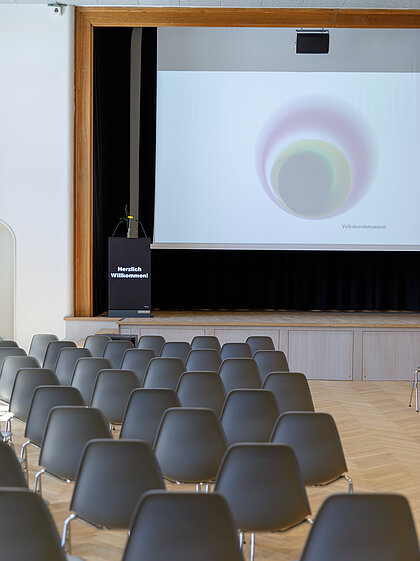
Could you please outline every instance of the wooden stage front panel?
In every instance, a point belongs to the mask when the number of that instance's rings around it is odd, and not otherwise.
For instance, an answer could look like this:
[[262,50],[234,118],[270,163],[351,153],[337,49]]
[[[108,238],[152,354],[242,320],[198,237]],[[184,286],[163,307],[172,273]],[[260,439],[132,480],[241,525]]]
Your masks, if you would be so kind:
[[200,312],[176,312],[154,311],[151,318],[67,318],[67,335],[70,339],[77,340],[97,331],[124,334],[144,335],[157,334],[164,336],[167,341],[190,341],[196,335],[216,335],[222,344],[228,342],[241,342],[251,335],[268,335],[272,337],[276,348],[285,351],[291,370],[303,372],[311,379],[340,380],[410,380],[416,367],[420,365],[420,314],[392,312],[381,313],[363,312],[251,312],[247,311],[229,312],[218,311]]

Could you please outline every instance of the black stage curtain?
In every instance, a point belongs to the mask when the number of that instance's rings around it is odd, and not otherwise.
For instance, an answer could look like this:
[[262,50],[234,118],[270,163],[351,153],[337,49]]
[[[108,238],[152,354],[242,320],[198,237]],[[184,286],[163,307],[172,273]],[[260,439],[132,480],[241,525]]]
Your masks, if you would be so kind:
[[[108,283],[107,279],[108,257],[108,239],[112,234],[119,220],[124,214],[125,205],[129,203],[129,188],[130,174],[129,170],[130,128],[130,70],[131,28],[102,28],[94,27],[93,119],[94,133],[93,162],[93,207],[94,211],[93,226],[93,282],[94,296],[93,301],[94,315],[98,315],[108,309]],[[115,235],[125,235],[124,225],[120,225]]]
[[[378,310],[420,311],[420,255],[416,252],[341,252],[295,251],[152,250],[152,305],[154,309],[281,310]],[[139,215],[150,238],[153,231],[154,197],[156,77],[156,29],[143,29],[142,50],[140,179],[140,202]],[[128,145],[121,135],[115,137],[121,149],[126,146],[126,157],[121,153],[114,169],[101,167],[103,179],[97,178],[97,189],[103,183],[108,189],[95,197],[106,209],[101,211],[112,218],[107,222],[112,228],[122,213],[114,191],[124,191],[124,196],[118,200],[128,200],[124,190],[128,180]],[[109,89],[110,85],[102,85],[102,91],[107,99],[102,108],[114,115],[118,106],[119,120],[126,119],[129,103],[122,86],[123,80],[120,73],[127,63],[121,59],[128,48],[128,30],[95,29],[95,55],[100,46],[99,34],[116,32],[112,39],[114,49],[118,32],[122,44],[118,50],[121,58],[111,71],[121,78],[110,80],[121,85],[117,99]],[[106,260],[104,274],[95,278],[95,288],[106,292]],[[96,138],[107,145],[106,137],[110,134],[97,123],[95,127]],[[102,153],[107,166],[114,160],[111,147],[105,156],[105,147],[96,147],[95,152]],[[101,59],[109,65],[108,57],[101,55]],[[95,243],[95,253],[99,251],[99,242]],[[106,250],[99,259],[106,259]],[[126,99],[126,108],[121,107]],[[122,126],[120,121],[114,125]]]

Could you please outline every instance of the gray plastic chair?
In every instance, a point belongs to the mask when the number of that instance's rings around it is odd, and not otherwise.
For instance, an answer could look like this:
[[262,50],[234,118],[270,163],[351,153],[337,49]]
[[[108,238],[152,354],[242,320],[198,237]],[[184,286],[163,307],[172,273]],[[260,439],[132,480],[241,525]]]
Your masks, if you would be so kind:
[[138,440],[121,440],[95,439],[89,441],[85,446],[77,474],[71,501],[69,509],[74,512],[65,520],[64,525],[61,544],[66,550],[70,550],[69,530],[71,521],[76,518],[83,520],[97,527],[111,529],[129,528],[133,512],[139,500],[144,493],[152,489],[165,489],[161,471],[151,447],[145,442]]
[[71,382],[71,385],[79,390],[85,401],[86,405],[90,405],[97,376],[100,370],[107,369],[111,369],[111,364],[109,360],[101,357],[86,357],[78,359],[75,365]]
[[133,342],[126,340],[110,340],[105,346],[103,354],[103,358],[106,358],[110,361],[112,368],[119,369],[124,355],[124,354],[127,349],[134,348]]
[[275,350],[275,347],[272,338],[268,336],[249,336],[246,340],[246,342],[251,348],[252,355],[254,355],[256,351],[261,350]]
[[273,394],[269,390],[253,389],[240,389],[231,391],[227,397],[220,416],[222,425],[225,432],[228,444],[232,444],[242,442],[268,442],[278,417],[278,412],[276,402]]
[[23,368],[38,368],[39,364],[36,358],[28,356],[9,356],[4,359],[0,376],[0,400],[7,404],[10,403],[10,399],[17,372]]
[[161,350],[160,357],[174,357],[181,358],[185,365],[185,362],[191,349],[190,343],[186,342],[165,342]]
[[306,494],[303,480],[295,454],[289,446],[277,444],[246,443],[230,446],[227,451],[221,463],[214,490],[222,494],[226,499],[231,509],[236,526],[241,532],[241,543],[243,531],[251,531],[251,561],[255,558],[255,532],[282,531],[289,529],[298,524],[309,521],[310,509]]
[[64,347],[59,351],[55,368],[55,373],[61,385],[70,385],[76,363],[81,358],[87,358],[92,356],[89,350],[85,348],[71,347]]
[[[13,347],[0,347],[0,372],[2,371],[4,360],[9,357],[13,357],[20,356],[20,357],[27,356],[25,350],[21,348]],[[0,376],[1,378],[1,373]]]
[[257,366],[255,362],[252,358],[231,358],[223,360],[219,370],[219,375],[224,385],[226,393],[227,394],[231,391],[237,389],[252,388],[257,389],[261,387],[261,383]]
[[262,385],[263,384],[268,374],[272,372],[279,372],[283,371],[288,372],[289,368],[287,360],[285,355],[282,351],[270,350],[261,350],[254,353],[253,357],[257,365],[259,372]]
[[40,364],[43,364],[44,359],[47,346],[52,341],[58,341],[58,337],[53,334],[35,334],[32,338],[29,350],[28,355],[37,358]]
[[[27,488],[28,486],[20,464],[13,448],[9,445],[0,441],[0,488],[5,487],[20,487]],[[5,522],[3,519],[2,524]]]
[[225,389],[222,381],[216,372],[209,372],[200,371],[196,372],[184,372],[181,376],[177,388],[177,394],[182,407],[193,407],[210,408],[219,416],[225,400]]
[[40,488],[41,476],[46,473],[69,483],[74,480],[84,447],[89,440],[96,438],[112,438],[107,422],[101,411],[97,408],[80,406],[59,406],[53,408],[50,412],[42,441],[39,459],[39,465],[43,468],[35,474],[34,492],[38,492]]
[[143,386],[145,374],[148,366],[151,359],[155,357],[154,351],[151,349],[142,349],[134,348],[132,349],[127,349],[124,354],[121,364],[120,369],[126,369],[131,370],[135,372],[138,380],[138,384],[141,388]]
[[276,399],[277,405],[280,413],[288,411],[314,411],[314,406],[309,386],[305,374],[294,372],[273,372],[268,374],[264,381],[263,388],[272,391]]
[[101,334],[94,334],[87,336],[84,342],[84,348],[89,350],[92,357],[102,357],[106,344],[111,341],[111,337],[107,335]]
[[56,366],[58,356],[61,349],[67,347],[76,347],[76,344],[72,341],[51,341],[47,346],[42,366],[45,368],[48,368],[54,371]]
[[162,357],[156,357],[151,359],[147,368],[144,379],[143,387],[148,388],[164,388],[176,390],[181,374],[186,370],[183,362],[180,358]]
[[300,561],[395,561],[399,560],[410,561],[420,561],[420,556],[417,535],[410,508],[406,498],[400,495],[392,494],[336,494],[325,499],[320,509],[306,541]]
[[81,557],[71,556],[66,556],[61,546],[57,530],[47,506],[41,497],[27,489],[10,487],[0,489],[0,518],[2,522],[0,526],[0,538],[2,558],[8,561],[82,561]]
[[139,338],[137,348],[142,349],[150,349],[154,351],[155,356],[160,356],[160,353],[165,341],[164,337],[159,335],[144,335]]
[[19,345],[13,340],[0,340],[0,347],[12,347],[19,348]]
[[155,441],[157,431],[163,414],[167,409],[175,407],[180,407],[180,403],[175,391],[170,389],[137,388],[133,390],[129,398],[123,419],[120,434],[120,439],[134,439],[143,440],[153,446]]
[[[26,423],[28,416],[34,392],[38,386],[51,385],[58,385],[59,382],[56,376],[51,370],[42,368],[23,368],[18,371],[14,381],[10,399],[8,421],[5,428],[6,433],[11,430],[10,425],[11,418]],[[8,434],[8,439],[12,436]]]
[[107,420],[111,424],[121,424],[124,414],[131,392],[138,387],[138,382],[137,377],[134,372],[130,370],[112,369],[104,369],[99,372],[96,380],[93,392],[91,405],[101,410]]
[[169,493],[162,491],[148,491],[142,497],[133,517],[129,538],[127,542],[122,561],[139,561],[139,551],[147,561],[244,561],[238,542],[235,526],[228,506],[224,498],[219,494]]
[[26,474],[28,478],[28,461],[27,446],[30,445],[39,448],[41,445],[50,412],[54,407],[61,406],[84,406],[84,401],[79,391],[75,388],[66,386],[54,385],[46,386],[38,386],[34,392],[29,411],[24,435],[27,440],[23,443],[20,454],[20,460],[26,469]]
[[192,340],[191,345],[191,349],[212,349],[217,350],[220,354],[221,346],[219,341],[216,336],[204,335],[195,336]]
[[288,412],[282,414],[274,427],[270,442],[287,444],[293,448],[297,457],[303,476],[306,485],[325,485],[342,478],[347,479],[349,492],[353,492],[353,486],[351,478],[347,474],[347,467],[338,431],[333,418],[330,414],[317,412]]
[[185,366],[185,371],[211,371],[218,372],[221,363],[220,352],[214,349],[192,349],[188,356]]
[[200,408],[181,408],[167,409],[164,413],[157,433],[154,447],[155,453],[165,479],[175,482],[196,483],[198,492],[200,483],[208,484],[214,481],[221,460],[226,449],[226,441],[220,421],[212,409]]
[[220,354],[222,361],[226,359],[233,358],[252,358],[252,354],[251,349],[247,343],[233,342],[223,344],[221,349]]

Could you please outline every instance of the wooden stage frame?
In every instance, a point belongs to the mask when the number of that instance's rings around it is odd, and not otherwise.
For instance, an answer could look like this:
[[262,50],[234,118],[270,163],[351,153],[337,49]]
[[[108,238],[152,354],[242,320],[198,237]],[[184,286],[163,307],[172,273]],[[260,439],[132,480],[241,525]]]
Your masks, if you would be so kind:
[[153,27],[176,26],[263,27],[331,28],[420,28],[420,10],[307,9],[302,8],[153,8],[78,7],[75,11],[75,81],[74,178],[74,315],[91,317],[93,312],[93,111],[93,27]]

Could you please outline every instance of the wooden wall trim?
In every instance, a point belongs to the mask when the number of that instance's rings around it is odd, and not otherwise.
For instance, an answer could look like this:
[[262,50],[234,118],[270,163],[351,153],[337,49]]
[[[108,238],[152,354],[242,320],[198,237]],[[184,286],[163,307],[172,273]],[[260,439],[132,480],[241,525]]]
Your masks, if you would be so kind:
[[88,20],[80,11],[76,9],[75,20],[75,120],[74,143],[74,316],[91,316],[93,312],[93,279],[92,275],[93,253],[93,171],[92,167],[93,145],[93,128],[92,123],[93,109],[93,27]]
[[75,12],[75,120],[74,171],[74,316],[93,316],[93,169],[92,165],[93,147],[93,27],[152,27],[175,26],[263,27],[362,28],[420,28],[420,10],[376,10],[253,8],[156,8],[78,7]]

